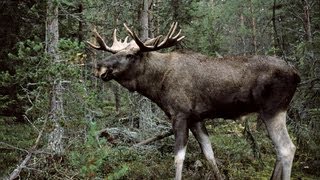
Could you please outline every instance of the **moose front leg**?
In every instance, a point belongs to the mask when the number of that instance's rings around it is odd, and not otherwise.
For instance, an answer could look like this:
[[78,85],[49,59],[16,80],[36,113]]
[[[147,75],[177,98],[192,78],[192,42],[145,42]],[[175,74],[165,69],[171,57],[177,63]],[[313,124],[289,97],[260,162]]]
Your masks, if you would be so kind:
[[175,167],[176,169],[175,180],[181,180],[182,176],[183,163],[185,158],[187,144],[188,138],[188,132],[187,119],[180,115],[181,116],[177,116],[173,121],[173,127],[175,138],[175,145],[174,149],[175,153]]
[[206,158],[209,162],[212,167],[213,172],[215,177],[215,179],[219,180],[223,179],[220,173],[217,165],[215,159],[213,151],[211,144],[206,127],[205,126],[204,122],[197,122],[190,125],[190,129],[198,142],[200,146],[202,151]]

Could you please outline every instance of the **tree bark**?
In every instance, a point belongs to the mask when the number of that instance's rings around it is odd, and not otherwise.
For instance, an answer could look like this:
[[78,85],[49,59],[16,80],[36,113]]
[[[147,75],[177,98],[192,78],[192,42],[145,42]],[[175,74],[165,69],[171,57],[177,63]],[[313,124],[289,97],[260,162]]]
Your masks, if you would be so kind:
[[252,42],[254,50],[254,53],[256,56],[257,52],[257,46],[256,31],[256,21],[254,13],[254,8],[252,0],[250,0],[250,11],[251,15],[252,31]]
[[54,0],[48,0],[47,3],[47,17],[46,38],[47,52],[51,59],[52,57],[53,61],[53,62],[57,62],[59,60],[58,49],[59,32],[58,25],[58,6]]
[[120,112],[121,104],[120,99],[120,95],[119,91],[120,89],[118,84],[114,84],[113,87],[114,94],[115,104],[116,113],[117,112],[119,113]]
[[148,20],[149,22],[149,38],[154,38],[154,32],[153,34],[155,27],[154,22],[155,24],[154,16],[153,16],[155,8],[154,6],[154,2],[153,1],[155,0],[150,0],[148,7],[149,6]]
[[[242,51],[244,56],[246,56],[246,46],[245,35],[243,35],[241,36],[242,46]],[[240,24],[241,28],[244,28],[245,26],[244,20],[244,16],[242,12],[240,14]]]
[[[60,79],[56,76],[57,77],[51,77],[51,80],[53,83],[51,95],[50,110],[49,115],[49,119],[54,125],[54,130],[49,134],[48,143],[48,149],[52,151],[55,154],[62,154],[64,150],[63,149],[62,138],[64,133],[64,129],[60,125],[59,120],[61,120],[63,113],[62,90],[62,83]],[[47,52],[48,56],[52,59],[52,65],[58,64],[60,59],[58,51],[59,30],[58,27],[58,3],[54,0],[48,0],[47,3],[46,36],[46,40]],[[55,72],[58,74],[60,72]]]
[[149,33],[148,35],[149,27],[149,18],[148,14],[149,8],[149,0],[143,0],[142,9],[140,17],[140,24],[142,28],[140,32],[140,37],[142,41],[144,41],[148,39]]
[[180,11],[179,13],[180,5],[180,0],[172,0],[171,3],[172,3],[173,11],[173,21],[176,22],[174,21],[178,22],[179,18],[179,15]]
[[160,18],[159,14],[160,8],[159,8],[161,1],[162,0],[155,0],[156,7],[155,7],[158,14],[156,17],[155,22],[156,20],[155,25],[155,33],[156,35],[160,34]]
[[277,28],[276,25],[276,10],[277,4],[276,0],[274,0],[273,7],[273,13],[272,17],[273,31],[274,47],[275,51],[274,49],[274,54],[280,56],[283,54],[281,53],[280,53],[282,49],[281,50],[280,38],[278,34]]
[[82,17],[83,9],[83,4],[81,3],[79,3],[78,8],[79,18],[80,18],[78,26],[78,35],[79,45],[83,40],[83,22],[82,24],[83,16]]
[[306,39],[308,42],[312,42],[312,33],[311,28],[310,11],[310,6],[308,2],[308,0],[302,0],[304,5],[303,9],[304,11],[304,19],[303,17],[304,23],[304,27],[306,38]]

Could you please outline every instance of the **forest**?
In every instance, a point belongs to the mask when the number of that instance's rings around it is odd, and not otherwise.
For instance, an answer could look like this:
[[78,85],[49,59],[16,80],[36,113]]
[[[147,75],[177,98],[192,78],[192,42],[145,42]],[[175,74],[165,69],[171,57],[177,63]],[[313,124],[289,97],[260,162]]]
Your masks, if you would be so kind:
[[[149,99],[135,92],[130,92],[115,81],[105,82],[93,76],[91,64],[107,58],[111,53],[94,50],[87,42],[95,42],[94,29],[95,27],[108,45],[112,45],[114,28],[120,40],[129,35],[122,24],[126,23],[143,40],[166,34],[173,22],[177,22],[184,39],[176,45],[158,52],[180,51],[185,52],[194,52],[213,57],[267,55],[280,57],[297,69],[301,79],[287,113],[287,127],[291,138],[297,149],[295,155],[291,175],[291,179],[320,179],[320,10],[320,0],[104,0],[1,0],[0,5],[0,85],[0,179],[173,179],[175,174],[174,159],[174,138],[170,121],[163,111]],[[254,113],[239,119],[207,119],[206,124],[218,166],[225,179],[270,179],[276,159],[275,151],[263,122]],[[202,154],[196,139],[190,134],[182,179],[214,179],[211,167]]]

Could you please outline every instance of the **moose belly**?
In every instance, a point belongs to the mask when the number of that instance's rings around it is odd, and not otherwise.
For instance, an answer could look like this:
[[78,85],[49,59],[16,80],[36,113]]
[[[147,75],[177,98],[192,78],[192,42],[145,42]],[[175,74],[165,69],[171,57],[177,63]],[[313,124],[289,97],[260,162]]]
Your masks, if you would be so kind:
[[259,106],[258,105],[254,103],[253,99],[251,98],[249,94],[240,94],[234,93],[236,94],[231,94],[224,96],[220,98],[214,97],[207,97],[205,101],[201,97],[202,101],[197,101],[199,102],[195,107],[194,111],[197,115],[199,117],[202,119],[207,118],[219,118],[234,119],[246,114],[258,111],[259,110]]

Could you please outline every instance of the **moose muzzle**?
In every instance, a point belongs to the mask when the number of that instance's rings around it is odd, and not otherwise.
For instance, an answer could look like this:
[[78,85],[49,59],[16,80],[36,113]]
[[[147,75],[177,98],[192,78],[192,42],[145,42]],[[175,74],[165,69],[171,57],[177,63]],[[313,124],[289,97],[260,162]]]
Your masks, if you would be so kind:
[[95,74],[96,77],[100,78],[104,81],[108,81],[112,79],[113,77],[113,73],[112,75],[113,70],[112,68],[102,67],[98,69],[97,69],[94,74]]

